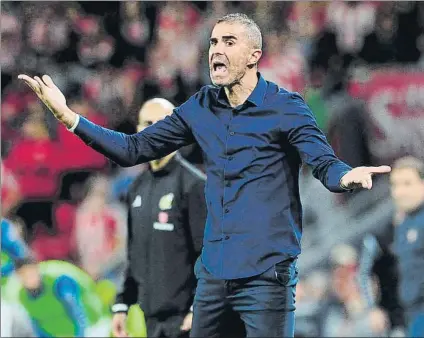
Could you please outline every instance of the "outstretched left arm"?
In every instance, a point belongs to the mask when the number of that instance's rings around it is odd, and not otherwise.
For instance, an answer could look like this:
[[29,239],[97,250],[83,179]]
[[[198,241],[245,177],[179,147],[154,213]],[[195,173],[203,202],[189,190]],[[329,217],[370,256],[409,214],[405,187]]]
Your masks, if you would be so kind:
[[327,189],[333,192],[342,192],[358,188],[372,189],[372,174],[387,173],[392,169],[388,166],[372,167],[362,167],[352,168],[337,158],[323,133],[318,127],[315,119],[310,109],[299,94],[294,93],[284,107],[284,113],[281,129],[287,136],[289,143],[296,148],[302,158],[302,160],[313,168],[313,175],[321,181]]

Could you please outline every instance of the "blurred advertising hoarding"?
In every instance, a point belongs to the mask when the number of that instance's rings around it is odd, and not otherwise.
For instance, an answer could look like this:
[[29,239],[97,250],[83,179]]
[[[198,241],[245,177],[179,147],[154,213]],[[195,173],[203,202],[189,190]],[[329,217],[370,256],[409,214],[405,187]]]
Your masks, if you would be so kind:
[[364,100],[371,125],[368,134],[369,150],[377,162],[390,162],[401,156],[412,155],[424,159],[424,69],[408,69],[396,67],[372,70],[358,69],[354,72],[349,85],[350,94],[355,98]]

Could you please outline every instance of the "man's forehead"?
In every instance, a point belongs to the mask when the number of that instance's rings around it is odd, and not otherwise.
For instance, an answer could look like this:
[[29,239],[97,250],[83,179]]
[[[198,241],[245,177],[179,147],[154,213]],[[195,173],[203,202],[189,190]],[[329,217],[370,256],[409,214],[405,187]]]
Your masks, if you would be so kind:
[[224,36],[233,36],[237,38],[241,38],[245,36],[246,36],[246,29],[244,25],[240,23],[230,23],[222,22],[224,23],[219,23],[215,25],[213,29],[211,34],[211,38],[216,38],[218,39],[223,37]]

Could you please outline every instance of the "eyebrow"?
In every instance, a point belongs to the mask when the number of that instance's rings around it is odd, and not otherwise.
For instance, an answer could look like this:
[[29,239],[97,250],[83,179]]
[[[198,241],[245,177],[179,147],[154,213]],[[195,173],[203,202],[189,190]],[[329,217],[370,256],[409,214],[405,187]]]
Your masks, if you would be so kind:
[[237,37],[232,35],[228,35],[226,36],[222,36],[223,39],[226,40],[232,39],[237,40]]
[[[232,39],[237,40],[237,37],[233,35],[225,35],[227,36],[222,36],[223,41],[224,40],[228,40]],[[213,37],[209,39],[211,43],[212,42],[218,41],[218,38],[214,37]]]

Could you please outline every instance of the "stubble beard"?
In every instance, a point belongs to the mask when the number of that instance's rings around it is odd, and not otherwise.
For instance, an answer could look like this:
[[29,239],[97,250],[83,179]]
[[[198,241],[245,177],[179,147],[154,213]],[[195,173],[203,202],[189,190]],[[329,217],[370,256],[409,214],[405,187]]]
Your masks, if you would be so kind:
[[217,84],[213,79],[212,75],[210,75],[211,80],[214,85],[220,88],[226,88],[230,90],[235,86],[243,84],[242,83],[243,77],[245,76],[246,72],[245,70],[241,71],[237,71],[235,75],[233,77],[229,71],[229,75],[230,74],[228,83]]

